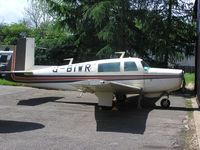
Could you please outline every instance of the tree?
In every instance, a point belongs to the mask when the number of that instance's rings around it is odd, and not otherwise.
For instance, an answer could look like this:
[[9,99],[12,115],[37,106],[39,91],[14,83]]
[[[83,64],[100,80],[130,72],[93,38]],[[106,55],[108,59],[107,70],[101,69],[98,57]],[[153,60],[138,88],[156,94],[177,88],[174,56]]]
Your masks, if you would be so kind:
[[0,41],[0,45],[16,45],[18,39],[25,36],[30,36],[32,33],[31,29],[30,29],[26,26],[23,24],[13,24],[9,25],[5,24],[1,24],[0,27],[0,34],[1,36]]
[[49,9],[46,2],[44,1],[30,0],[29,2],[29,6],[25,9],[26,17],[22,22],[26,24],[32,28],[33,34],[32,36],[34,37],[36,41],[35,41],[37,46],[36,49],[35,63],[38,64],[44,64],[42,65],[48,64],[57,65],[63,63],[62,59],[66,58],[66,54],[64,50],[65,49],[66,51],[66,44],[70,44],[71,40],[70,38],[70,34],[67,29],[63,29],[59,27],[56,21],[55,22],[53,18],[53,14],[48,11]]
[[[164,17],[164,30],[165,36],[164,41],[165,39],[165,45],[164,58],[165,66],[168,66],[168,62],[173,62],[178,58],[177,56],[181,54],[183,54],[189,49],[187,48],[191,47],[192,42],[194,43],[195,27],[191,22],[189,22],[192,16],[191,15],[189,19],[187,18],[188,13],[185,12],[188,11],[188,6],[191,12],[192,8],[191,5],[188,4],[184,2],[176,0],[165,0],[163,5],[166,6],[164,13],[160,14]],[[193,49],[190,48],[190,50],[195,50],[193,46]]]
[[36,28],[38,28],[42,23],[46,23],[49,22],[53,19],[53,15],[48,12],[48,7],[46,3],[44,2],[46,1],[41,1],[39,2],[35,0],[30,0],[29,3],[28,7],[26,8],[25,9],[26,20],[28,20],[25,22],[29,22],[30,25]]
[[[147,2],[143,7],[141,6],[135,9],[142,8],[142,10],[139,9],[140,15],[137,15],[137,23],[141,30],[141,34],[137,38],[138,40],[136,47],[142,47],[146,52],[140,51],[140,55],[149,61],[158,63],[166,67],[168,66],[168,63],[174,63],[177,59],[181,59],[185,55],[192,54],[194,51],[194,46],[193,44],[195,40],[195,26],[192,22],[192,4],[184,2],[175,0],[164,0],[162,1],[155,1],[150,3],[150,6]],[[144,45],[138,43],[141,43],[139,39],[142,39]]]
[[55,13],[60,24],[63,28],[68,29],[72,34],[74,42],[73,47],[75,49],[70,49],[68,53],[77,54],[75,55],[80,61],[82,56],[87,56],[87,60],[94,59],[95,54],[101,58],[108,57],[115,51],[128,51],[131,55],[135,55],[151,61],[157,61],[167,67],[168,62],[172,62],[176,59],[181,57],[184,52],[192,50],[192,43],[194,39],[195,27],[190,21],[191,15],[190,13],[192,9],[191,5],[182,1],[174,0],[131,0],[108,0],[104,1],[98,0],[81,0],[77,1],[55,0],[46,0],[51,11]]
[[55,1],[47,0],[50,7],[58,16],[61,25],[65,27],[67,26],[73,34],[76,39],[76,45],[81,52],[83,48],[89,51],[93,50],[93,54],[97,53],[96,54],[101,57],[107,57],[115,51],[120,51],[130,49],[132,44],[131,44],[134,37],[134,33],[133,30],[137,30],[133,21],[135,16],[131,15],[129,2],[117,0],[115,1],[111,0],[105,1],[85,1],[83,0],[78,2],[74,1]]
[[51,22],[49,23],[40,25],[38,28],[34,29],[33,35],[35,38],[37,47],[36,48],[36,64],[40,64],[45,65],[45,64],[50,65],[57,65],[62,64],[64,59],[70,55],[66,53],[68,52],[65,50],[71,46],[68,45],[72,45],[71,35],[68,31],[64,30],[61,30],[61,29],[57,27],[57,25]]

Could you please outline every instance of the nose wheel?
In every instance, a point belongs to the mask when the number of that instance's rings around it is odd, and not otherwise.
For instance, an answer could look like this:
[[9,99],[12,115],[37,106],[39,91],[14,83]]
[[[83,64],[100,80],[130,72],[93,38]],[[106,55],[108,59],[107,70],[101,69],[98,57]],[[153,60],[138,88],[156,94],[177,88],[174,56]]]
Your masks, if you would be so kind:
[[161,105],[161,107],[165,108],[169,108],[170,104],[170,100],[166,98],[162,99],[160,103]]

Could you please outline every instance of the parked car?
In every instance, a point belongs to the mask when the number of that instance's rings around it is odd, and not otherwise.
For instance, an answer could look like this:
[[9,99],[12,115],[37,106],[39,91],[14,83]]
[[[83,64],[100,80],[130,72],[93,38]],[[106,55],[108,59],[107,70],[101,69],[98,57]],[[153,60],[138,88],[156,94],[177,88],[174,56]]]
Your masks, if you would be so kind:
[[[0,51],[0,71],[6,71],[7,69],[7,67],[13,53],[13,51]],[[1,77],[5,76],[5,74],[0,74],[0,78]]]

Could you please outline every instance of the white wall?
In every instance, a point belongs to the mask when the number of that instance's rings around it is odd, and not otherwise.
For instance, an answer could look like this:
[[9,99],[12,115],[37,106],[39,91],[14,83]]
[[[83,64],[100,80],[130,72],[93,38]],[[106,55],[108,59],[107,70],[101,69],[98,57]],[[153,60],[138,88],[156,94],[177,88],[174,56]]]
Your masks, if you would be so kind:
[[187,58],[185,57],[183,60],[175,62],[175,64],[178,64],[180,66],[190,66],[194,67],[195,65],[195,56],[191,56]]

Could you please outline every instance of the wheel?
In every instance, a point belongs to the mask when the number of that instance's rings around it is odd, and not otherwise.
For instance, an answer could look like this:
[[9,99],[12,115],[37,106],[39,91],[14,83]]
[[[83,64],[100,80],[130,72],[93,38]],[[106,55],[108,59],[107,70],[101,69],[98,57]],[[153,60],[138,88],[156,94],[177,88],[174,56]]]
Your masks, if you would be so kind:
[[169,108],[170,104],[170,103],[169,99],[165,99],[167,98],[163,99],[162,99],[160,104],[162,104],[160,105],[164,108]]
[[116,95],[116,100],[122,102],[124,102],[126,98],[126,95],[124,94],[116,94],[115,97]]

